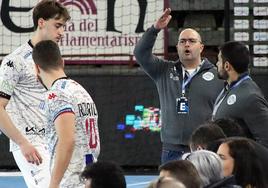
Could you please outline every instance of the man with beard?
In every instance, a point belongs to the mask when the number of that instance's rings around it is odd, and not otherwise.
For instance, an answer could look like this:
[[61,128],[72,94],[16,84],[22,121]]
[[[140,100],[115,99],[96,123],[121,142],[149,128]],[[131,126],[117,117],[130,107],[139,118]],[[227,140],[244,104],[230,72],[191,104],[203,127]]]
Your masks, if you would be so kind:
[[160,101],[162,126],[161,133],[161,140],[163,144],[162,149],[162,163],[172,160],[180,159],[184,152],[189,152],[188,142],[193,130],[210,118],[212,113],[213,105],[218,94],[223,86],[223,82],[217,78],[217,72],[215,66],[206,59],[201,59],[201,53],[204,48],[201,37],[198,32],[190,28],[184,29],[180,34],[178,39],[177,48],[179,60],[175,62],[161,59],[152,54],[152,49],[157,36],[161,29],[165,28],[171,19],[171,9],[168,8],[152,27],[147,30],[135,47],[134,54],[138,62],[144,70],[152,79],[155,83],[157,87]]
[[260,89],[254,81],[250,78],[248,71],[248,66],[250,62],[250,56],[248,48],[244,44],[240,42],[231,41],[224,44],[220,47],[220,51],[218,55],[218,60],[217,64],[218,70],[218,76],[226,81],[225,86],[217,98],[214,106],[212,119],[216,120],[222,118],[231,118],[236,120],[241,126],[244,130],[247,136],[255,140],[268,148],[268,104],[263,95]]

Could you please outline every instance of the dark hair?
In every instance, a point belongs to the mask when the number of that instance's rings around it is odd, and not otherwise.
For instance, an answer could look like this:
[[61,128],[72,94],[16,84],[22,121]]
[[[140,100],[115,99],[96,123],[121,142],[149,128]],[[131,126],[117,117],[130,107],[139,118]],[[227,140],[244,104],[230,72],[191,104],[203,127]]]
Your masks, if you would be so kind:
[[114,162],[106,161],[98,161],[98,162],[87,165],[81,175],[81,178],[86,179],[91,179],[91,188],[126,188],[126,183],[123,171],[121,167],[115,163]]
[[38,42],[34,48],[33,49],[33,54],[32,54],[34,62],[43,70],[48,72],[49,70],[62,68],[63,67],[63,63],[61,63],[62,60],[60,51],[58,45],[54,42],[50,40],[43,40],[45,41]]
[[180,181],[188,188],[200,188],[202,183],[201,179],[196,168],[195,167],[190,161],[184,160],[180,160],[176,161],[172,161],[165,163],[159,167],[159,171],[165,170],[171,173],[172,177]]
[[240,125],[235,119],[229,118],[221,118],[214,121],[221,129],[222,129],[224,133],[227,137],[240,136],[245,137],[246,135],[243,129]]
[[258,156],[254,146],[251,140],[246,138],[238,137],[230,137],[232,138],[227,138],[223,143],[227,144],[229,148],[229,152],[230,156],[234,159],[234,165],[233,174],[235,177],[238,184],[239,185],[243,187],[250,185],[257,188],[268,187],[267,182],[264,171],[261,161]]
[[66,21],[70,19],[70,16],[68,10],[60,3],[54,0],[42,0],[35,6],[33,12],[33,16],[34,30],[36,30],[38,26],[38,21],[41,17],[42,18],[45,20],[47,20],[53,18],[57,19],[57,20],[62,18]]
[[243,73],[248,71],[248,67],[250,62],[250,54],[248,49],[244,43],[235,41],[231,41],[223,44],[219,49],[220,50],[223,61],[224,62],[228,61],[233,67],[237,73]]
[[201,126],[194,130],[190,138],[190,146],[192,150],[196,150],[198,146],[199,145],[200,145],[205,149],[207,149],[207,146],[211,144],[215,141],[222,138],[226,138],[226,136],[221,128],[214,123],[209,121],[201,125]]
[[151,182],[147,188],[186,188],[186,186],[181,182],[173,178],[167,177],[160,177],[155,181]]

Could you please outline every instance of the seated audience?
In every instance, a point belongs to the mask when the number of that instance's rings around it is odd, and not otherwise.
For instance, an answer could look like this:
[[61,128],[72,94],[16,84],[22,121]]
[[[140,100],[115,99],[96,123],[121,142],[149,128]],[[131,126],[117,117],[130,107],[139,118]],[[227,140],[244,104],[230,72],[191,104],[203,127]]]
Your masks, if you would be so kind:
[[159,167],[160,175],[158,176],[163,177],[171,177],[176,179],[180,181],[188,188],[200,188],[201,186],[201,180],[197,170],[191,162],[182,160],[178,160],[176,161],[170,161],[164,164]]
[[[213,149],[213,148],[217,141],[218,140],[222,138],[226,138],[226,137],[221,128],[217,126],[214,122],[206,122],[196,129],[195,129],[190,138],[190,142],[189,144],[191,151],[194,151],[202,149],[210,150]],[[216,149],[215,153],[217,151]]]
[[267,179],[265,174],[265,170],[264,166],[266,165],[267,161],[262,161],[259,155],[258,150],[255,146],[254,141],[246,138],[238,137],[231,137],[222,142],[217,152],[222,160],[223,164],[224,176],[234,175],[236,180],[237,184],[243,187],[252,187],[261,188],[268,187]]
[[227,137],[233,137],[235,136],[246,137],[246,135],[243,129],[236,120],[229,118],[221,118],[219,119],[218,119],[214,121],[216,125],[217,124],[220,127],[226,136]]
[[155,181],[154,181],[151,183],[150,184],[147,188],[188,188],[179,181],[173,178],[169,177],[160,177]]
[[231,176],[225,177],[222,179],[216,182],[210,184],[204,187],[205,188],[242,188],[241,186],[237,185],[236,186],[236,181],[234,176],[232,174]]
[[197,170],[202,181],[202,186],[206,186],[210,184],[218,181],[222,179],[223,179],[223,169],[221,160],[219,156],[215,153],[210,151],[204,150],[199,150],[188,154],[185,154],[183,157],[184,159],[189,161],[193,163],[193,164]]
[[115,163],[111,162],[99,161],[98,162],[87,165],[83,172],[82,172],[81,176],[85,181],[85,188],[126,188],[126,183],[123,171],[121,167]]
[[235,180],[232,176],[224,178],[223,173],[223,168],[221,160],[219,156],[215,153],[210,151],[204,150],[199,150],[194,152],[186,154],[182,157],[186,160],[188,160],[193,163],[197,170],[201,178],[202,182],[202,187],[209,188],[222,188],[226,187],[231,188],[237,188],[240,186],[236,186],[236,184]]

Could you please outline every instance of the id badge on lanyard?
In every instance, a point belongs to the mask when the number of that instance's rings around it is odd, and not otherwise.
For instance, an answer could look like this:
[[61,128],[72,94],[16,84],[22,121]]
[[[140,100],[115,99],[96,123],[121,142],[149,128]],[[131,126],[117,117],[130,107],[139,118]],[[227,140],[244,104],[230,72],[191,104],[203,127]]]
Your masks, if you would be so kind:
[[187,89],[185,89],[187,85],[191,80],[196,73],[194,74],[193,75],[188,77],[188,79],[182,81],[182,96],[178,98],[176,98],[176,109],[178,114],[188,114],[189,112],[189,107],[188,100],[185,95],[185,90]]
[[188,101],[186,97],[182,96],[182,97],[176,99],[176,109],[178,114],[187,114],[189,111]]

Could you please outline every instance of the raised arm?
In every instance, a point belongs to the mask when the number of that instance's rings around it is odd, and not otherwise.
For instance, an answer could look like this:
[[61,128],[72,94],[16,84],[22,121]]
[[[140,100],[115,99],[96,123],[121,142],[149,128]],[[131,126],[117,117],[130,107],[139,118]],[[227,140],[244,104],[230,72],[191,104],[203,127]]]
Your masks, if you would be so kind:
[[134,54],[138,64],[141,65],[144,70],[148,75],[154,79],[158,78],[157,77],[163,69],[162,68],[164,61],[165,60],[160,59],[151,53],[156,40],[157,36],[161,29],[165,28],[169,22],[171,18],[170,14],[171,10],[170,9],[166,9],[162,15],[156,22],[155,24],[146,31],[136,45],[134,50]]

